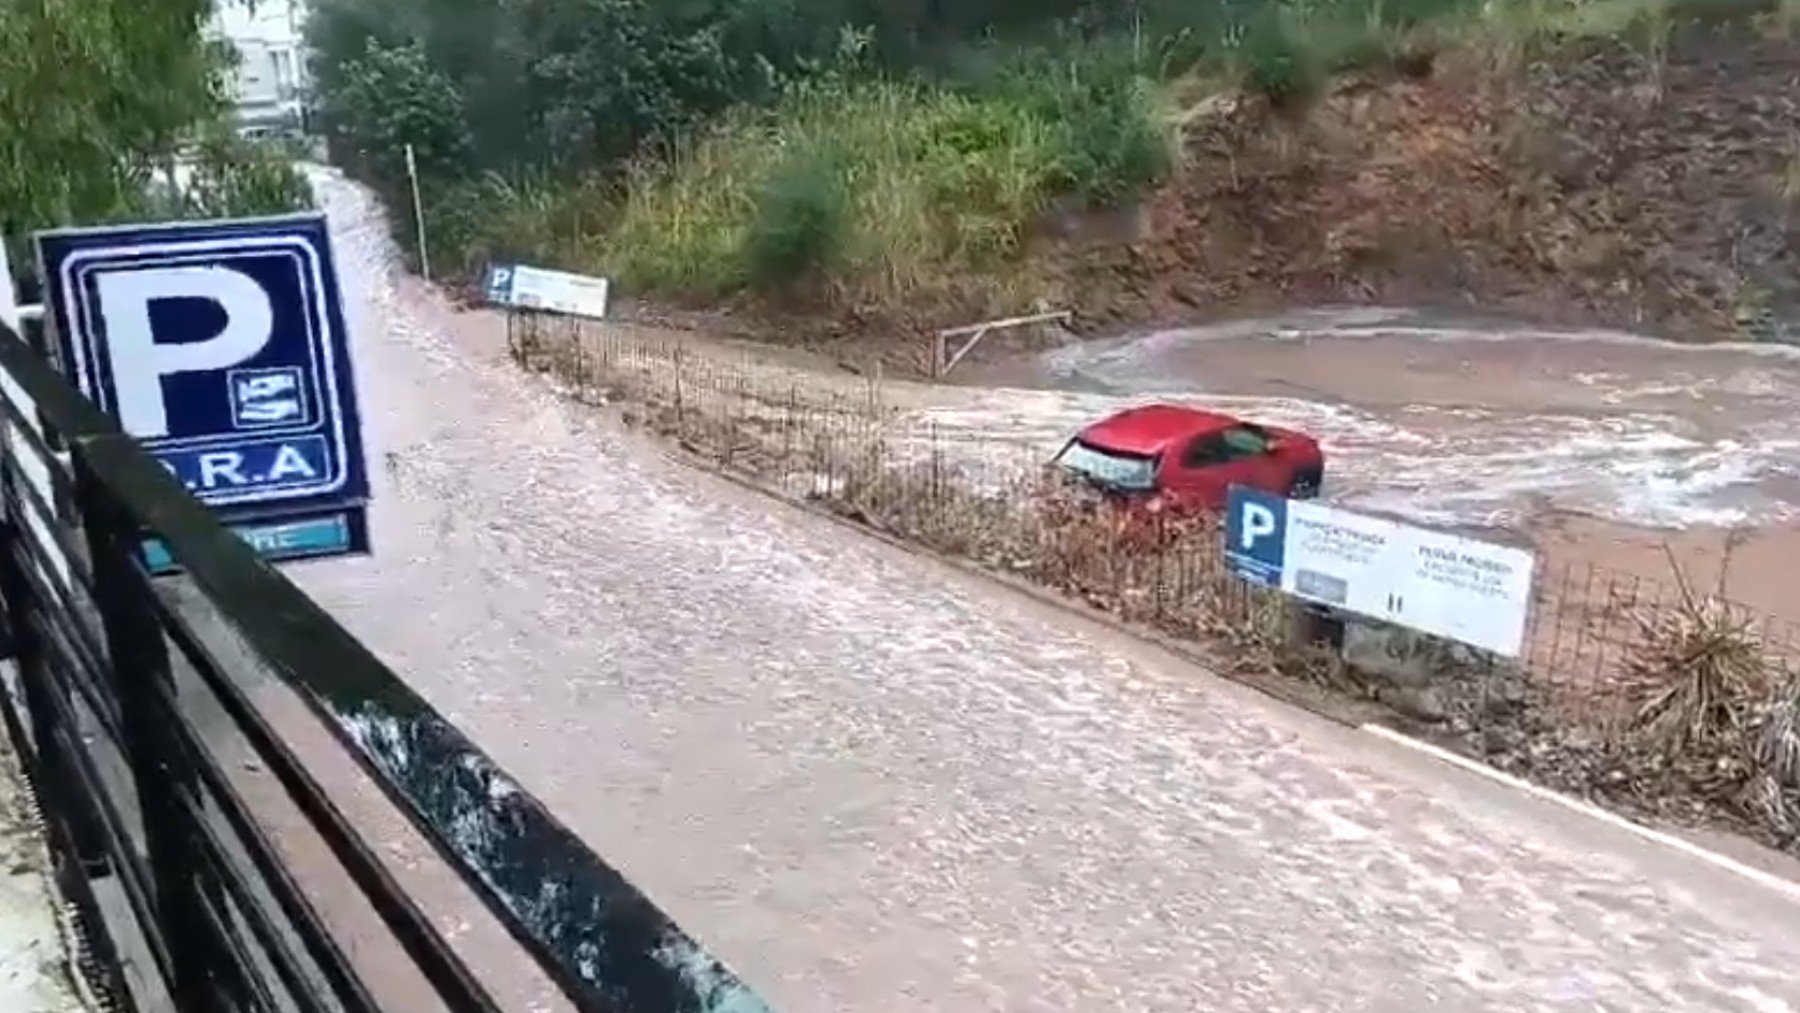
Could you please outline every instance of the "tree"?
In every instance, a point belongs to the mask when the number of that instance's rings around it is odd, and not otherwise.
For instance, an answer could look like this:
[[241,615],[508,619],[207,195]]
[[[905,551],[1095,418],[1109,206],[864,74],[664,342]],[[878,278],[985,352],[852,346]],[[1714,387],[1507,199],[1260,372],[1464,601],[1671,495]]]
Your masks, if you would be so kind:
[[386,45],[372,37],[365,39],[363,55],[337,68],[337,87],[326,95],[326,112],[341,138],[351,144],[358,165],[386,183],[399,180],[405,170],[404,151],[411,144],[421,173],[440,176],[462,175],[470,146],[459,93],[448,77],[432,67],[420,41]]
[[[522,39],[523,23],[520,0],[320,0],[306,23],[313,77],[328,108],[348,84],[346,75],[365,64],[370,39],[385,50],[416,42],[431,69],[454,87],[471,145],[463,154],[471,161],[467,169],[500,168],[537,151],[536,119],[525,91],[530,58]],[[356,123],[338,122],[328,128],[344,136],[361,129]],[[340,117],[351,113],[339,104]]]
[[222,54],[202,42],[201,27],[210,10],[210,0],[10,0],[0,4],[0,219],[9,235],[42,225],[111,218],[135,208],[154,169],[171,155],[184,133],[196,122],[218,115],[222,107],[217,74]]
[[779,95],[783,83],[832,52],[839,21],[817,17],[821,4],[838,0],[322,0],[309,22],[308,37],[319,91],[338,118],[333,131],[343,137],[381,132],[353,117],[381,112],[351,95],[354,74],[366,74],[371,40],[384,52],[415,43],[429,71],[456,94],[469,145],[463,152],[465,171],[609,166],[740,101],[758,104]]

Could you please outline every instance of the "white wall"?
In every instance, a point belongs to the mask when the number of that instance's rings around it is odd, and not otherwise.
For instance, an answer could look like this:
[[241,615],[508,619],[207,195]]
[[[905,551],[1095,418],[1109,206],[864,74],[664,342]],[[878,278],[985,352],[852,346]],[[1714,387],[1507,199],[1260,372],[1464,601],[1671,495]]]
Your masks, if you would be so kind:
[[308,87],[302,37],[307,0],[255,0],[254,6],[242,0],[218,0],[207,30],[209,37],[222,39],[233,45],[240,57],[231,85],[241,118],[261,118],[286,113],[297,114]]

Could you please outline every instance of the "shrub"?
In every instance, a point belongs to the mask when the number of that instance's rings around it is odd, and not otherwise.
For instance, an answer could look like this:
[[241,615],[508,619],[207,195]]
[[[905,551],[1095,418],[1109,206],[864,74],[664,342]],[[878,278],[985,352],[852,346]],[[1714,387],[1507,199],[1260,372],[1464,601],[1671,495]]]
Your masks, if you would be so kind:
[[1292,105],[1310,99],[1323,86],[1325,69],[1278,6],[1272,6],[1246,31],[1239,55],[1244,85],[1248,90],[1262,95],[1278,106]]
[[1171,140],[1146,81],[1134,75],[1118,75],[1072,89],[1071,100],[1061,121],[1062,144],[1059,185],[1093,203],[1112,202],[1146,189],[1165,178],[1173,163]]
[[1696,592],[1684,571],[1669,552],[1679,595],[1674,608],[1635,615],[1639,634],[1629,659],[1630,691],[1636,705],[1632,725],[1648,745],[1673,755],[1724,740],[1735,740],[1747,730],[1749,713],[1770,687],[1772,679],[1752,622],[1721,598]]
[[744,236],[743,253],[746,277],[762,288],[787,287],[835,263],[844,250],[850,226],[848,204],[838,159],[816,151],[801,151],[777,166],[755,196],[753,217]]
[[1165,177],[1173,161],[1170,129],[1151,82],[1141,74],[1132,53],[1115,45],[1087,45],[1065,60],[1034,53],[1023,58],[1002,78],[999,94],[1019,104],[1051,129],[1056,148],[1049,188],[1078,195],[1092,203],[1109,203],[1152,186]]
[[[569,181],[542,173],[488,174],[449,184],[427,180],[423,190],[424,212],[434,268],[475,274],[492,261],[518,261],[548,266],[582,267],[584,250],[611,225],[615,213],[611,205],[612,191],[602,185]],[[392,223],[401,246],[409,250],[415,245],[409,195],[397,186],[388,204],[399,212]]]
[[663,158],[633,164],[613,229],[584,254],[636,289],[683,296],[716,297],[749,286],[775,287],[828,264],[853,298],[889,299],[1006,257],[1017,250],[1024,227],[1043,205],[1055,149],[1049,126],[1013,104],[967,97],[913,84],[879,80],[859,84],[831,81],[794,89],[773,112],[741,111],[698,139],[673,146]]
[[463,118],[462,99],[450,79],[432,66],[421,43],[411,42],[388,47],[370,37],[361,56],[336,68],[343,85],[327,95],[325,112],[332,129],[352,149],[348,154],[379,183],[392,183],[406,178],[404,150],[412,145],[420,174],[451,179],[460,174],[472,146]]
[[201,141],[192,164],[192,174],[182,194],[183,216],[214,218],[266,215],[309,209],[314,203],[310,186],[291,161],[289,153],[278,145],[251,142],[240,139],[221,126]]
[[613,229],[585,254],[616,275],[623,285],[641,291],[680,296],[718,297],[743,287],[743,234],[753,207],[754,179],[773,161],[772,143],[764,134],[734,123],[699,141],[675,145],[662,160],[634,163],[622,185],[624,194]]
[[[1056,129],[1016,103],[941,93],[927,98],[905,144],[893,152],[891,161],[880,170],[892,191],[912,186],[928,208],[917,208],[900,193],[893,193],[876,206],[887,209],[874,232],[894,242],[904,231],[920,257],[973,266],[987,265],[1016,253],[1024,224],[1043,206],[1049,175],[1056,163],[1059,141]],[[908,223],[904,212],[910,208],[917,217]]]
[[1784,788],[1800,789],[1800,677],[1791,672],[1783,672],[1766,702],[1752,738],[1751,752],[1759,767]]
[[[532,176],[528,186],[515,174],[427,188],[426,201],[436,261],[475,267],[495,250],[542,251],[542,259],[609,275],[636,292],[709,300],[749,288],[777,290],[823,270],[833,273],[837,296],[887,306],[925,289],[1012,301],[1003,266],[1018,254],[1029,226],[1055,196],[1068,192],[1094,203],[1117,201],[1164,178],[1173,163],[1171,132],[1154,83],[1140,74],[1128,48],[1088,45],[992,62],[978,84],[953,87],[870,76],[860,62],[861,36],[846,35],[835,65],[788,84],[772,109],[739,106],[708,127],[670,138],[614,170]],[[360,99],[362,78],[399,77],[418,84],[416,53],[384,50],[365,67],[349,66],[339,94]],[[362,104],[369,135],[392,134],[400,127],[385,110]],[[415,110],[406,126],[438,125],[445,103]],[[402,200],[395,200],[396,218],[409,220]],[[464,142],[444,133],[446,151]]]

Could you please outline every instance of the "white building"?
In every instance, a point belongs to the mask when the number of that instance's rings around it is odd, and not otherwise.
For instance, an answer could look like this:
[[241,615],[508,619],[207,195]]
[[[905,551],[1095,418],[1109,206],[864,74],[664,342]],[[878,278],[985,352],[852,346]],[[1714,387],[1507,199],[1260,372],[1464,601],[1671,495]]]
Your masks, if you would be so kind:
[[230,84],[240,128],[255,133],[297,131],[303,128],[310,84],[305,67],[303,31],[307,0],[254,0],[253,5],[241,0],[217,0],[206,32],[209,38],[227,41],[239,56]]

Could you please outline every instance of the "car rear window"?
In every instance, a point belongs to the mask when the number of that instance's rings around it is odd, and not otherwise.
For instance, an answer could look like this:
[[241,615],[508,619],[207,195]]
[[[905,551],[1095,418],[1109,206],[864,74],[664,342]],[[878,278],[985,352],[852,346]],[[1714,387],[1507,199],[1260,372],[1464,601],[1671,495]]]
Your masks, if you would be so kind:
[[1155,488],[1155,463],[1153,458],[1104,450],[1079,441],[1073,441],[1056,457],[1056,463],[1067,470],[1104,485],[1125,490],[1147,490]]

